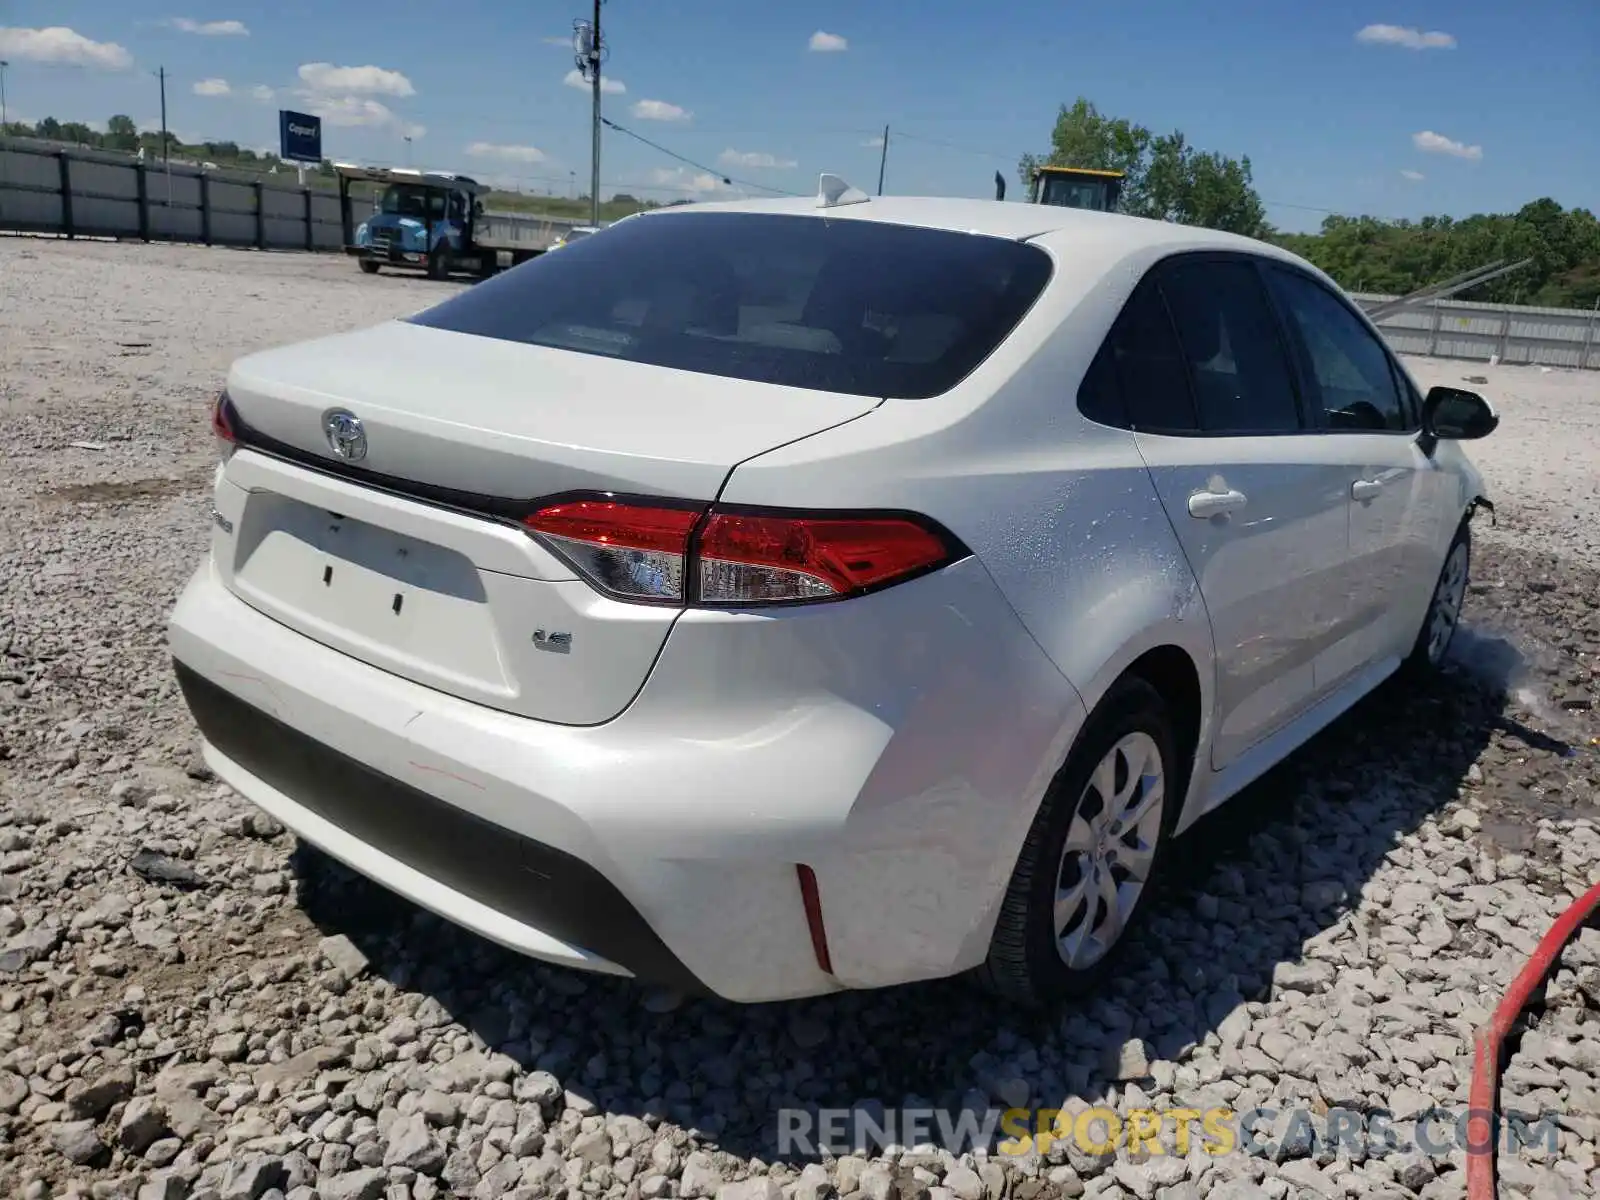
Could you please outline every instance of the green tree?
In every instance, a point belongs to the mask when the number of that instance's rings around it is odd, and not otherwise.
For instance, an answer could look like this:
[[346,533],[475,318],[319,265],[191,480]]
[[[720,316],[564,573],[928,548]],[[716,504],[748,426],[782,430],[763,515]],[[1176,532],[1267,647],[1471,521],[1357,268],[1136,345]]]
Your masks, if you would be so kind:
[[110,117],[107,123],[107,132],[103,140],[106,148],[130,152],[138,148],[138,132],[134,122],[130,117],[121,114]]
[[1316,234],[1277,235],[1275,241],[1321,267],[1347,289],[1400,295],[1497,260],[1531,260],[1526,268],[1473,289],[1469,298],[1493,302],[1588,308],[1600,297],[1600,220],[1586,209],[1563,210],[1553,199],[1541,197],[1512,214],[1480,214],[1461,219],[1428,216],[1418,221],[1386,221],[1371,217],[1329,216]]
[[1025,155],[1018,167],[1025,188],[1030,186],[1034,169],[1041,164],[1123,171],[1122,210],[1134,215],[1225,230],[1258,237],[1271,234],[1262,201],[1254,189],[1250,158],[1233,159],[1216,152],[1203,152],[1191,146],[1180,131],[1158,136],[1128,119],[1103,115],[1089,99],[1079,97],[1072,106],[1061,105],[1052,131],[1050,152],[1043,156]]
[[60,135],[61,139],[72,143],[94,147],[98,147],[102,139],[99,134],[86,124],[79,122],[62,123]]
[[1086,98],[1080,97],[1071,108],[1061,105],[1051,137],[1051,151],[1045,156],[1024,155],[1019,168],[1024,187],[1030,186],[1034,168],[1041,165],[1070,166],[1102,170],[1121,170],[1131,178],[1140,172],[1151,142],[1150,131],[1123,118],[1106,117]]

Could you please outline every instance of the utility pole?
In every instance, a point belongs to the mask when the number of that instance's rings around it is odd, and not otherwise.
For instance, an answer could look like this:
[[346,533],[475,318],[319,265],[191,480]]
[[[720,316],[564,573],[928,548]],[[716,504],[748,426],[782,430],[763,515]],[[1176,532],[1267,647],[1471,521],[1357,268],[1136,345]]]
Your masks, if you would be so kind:
[[601,73],[602,48],[601,33],[601,9],[603,0],[594,0],[589,55],[592,93],[591,224],[598,227],[600,223],[600,170],[602,130],[601,123],[601,98],[602,94]]
[[164,65],[158,71],[158,78],[160,82],[160,97],[162,136],[162,149],[164,162],[168,161],[168,140]]
[[878,184],[878,194],[881,198],[883,192],[886,161],[890,129],[886,123],[883,133],[880,160],[880,170]]
[[0,133],[3,133],[8,122],[7,118],[5,92],[5,72],[10,64],[5,60],[0,60]]
[[170,140],[167,128],[167,121],[164,65],[159,70],[161,115],[162,129],[162,149],[164,169],[166,177],[167,205],[170,210],[172,199],[172,191],[169,154]]

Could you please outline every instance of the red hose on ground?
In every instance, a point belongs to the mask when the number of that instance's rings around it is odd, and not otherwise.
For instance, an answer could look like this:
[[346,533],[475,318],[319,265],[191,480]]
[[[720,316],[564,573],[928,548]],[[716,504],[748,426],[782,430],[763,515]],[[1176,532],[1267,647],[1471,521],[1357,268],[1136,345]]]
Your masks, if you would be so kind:
[[1497,1200],[1496,1162],[1497,1122],[1495,1117],[1503,1042],[1534,992],[1551,972],[1564,947],[1600,907],[1600,883],[1595,884],[1556,920],[1497,1006],[1488,1025],[1478,1031],[1475,1038],[1475,1061],[1469,1096],[1466,1175],[1468,1200]]

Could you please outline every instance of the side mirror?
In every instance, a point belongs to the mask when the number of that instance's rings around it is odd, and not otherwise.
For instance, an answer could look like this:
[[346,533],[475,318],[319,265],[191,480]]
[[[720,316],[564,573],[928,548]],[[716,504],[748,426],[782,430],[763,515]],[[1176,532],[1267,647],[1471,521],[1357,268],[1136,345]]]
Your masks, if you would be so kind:
[[1485,398],[1474,392],[1446,386],[1436,386],[1429,391],[1424,401],[1422,416],[1423,434],[1430,444],[1429,449],[1440,440],[1475,440],[1488,436],[1497,428],[1499,419],[1497,413]]

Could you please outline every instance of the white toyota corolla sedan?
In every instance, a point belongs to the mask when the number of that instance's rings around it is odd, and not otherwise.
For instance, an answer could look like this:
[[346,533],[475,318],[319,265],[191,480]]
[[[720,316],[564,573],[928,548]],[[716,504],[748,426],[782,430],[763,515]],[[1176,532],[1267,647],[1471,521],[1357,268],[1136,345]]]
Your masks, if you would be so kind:
[[825,185],[818,199],[709,204],[648,213],[458,294],[416,316],[239,359],[212,414],[222,448],[210,548],[169,622],[177,674],[216,774],[310,843],[439,915],[535,958],[747,1002],[975,972],[1005,995],[1030,1003],[1082,992],[1109,968],[1174,839],[1400,668],[1428,671],[1445,657],[1467,585],[1470,519],[1485,497],[1460,442],[1492,432],[1498,417],[1480,396],[1443,387],[1423,396],[1367,319],[1325,275],[1291,254],[1251,239],[1115,215],[1017,203],[843,195]]

